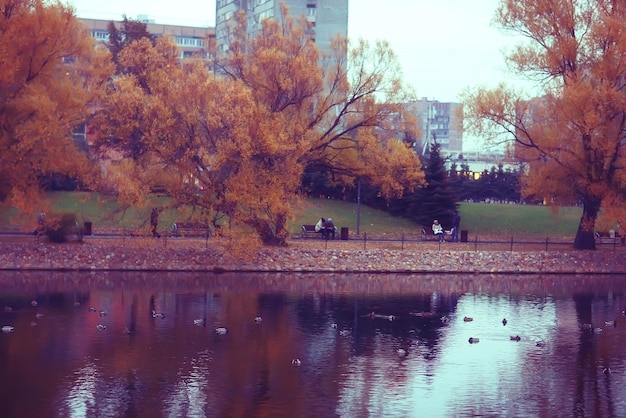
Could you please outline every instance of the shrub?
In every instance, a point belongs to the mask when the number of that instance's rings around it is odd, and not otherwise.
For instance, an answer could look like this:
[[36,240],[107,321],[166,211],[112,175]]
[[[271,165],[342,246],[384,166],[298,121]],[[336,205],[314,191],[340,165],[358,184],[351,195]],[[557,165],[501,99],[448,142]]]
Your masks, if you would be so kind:
[[47,224],[46,235],[51,242],[60,243],[66,242],[71,235],[75,235],[79,241],[82,240],[82,232],[79,226],[76,215],[73,213],[61,213],[63,214],[53,215],[51,221]]

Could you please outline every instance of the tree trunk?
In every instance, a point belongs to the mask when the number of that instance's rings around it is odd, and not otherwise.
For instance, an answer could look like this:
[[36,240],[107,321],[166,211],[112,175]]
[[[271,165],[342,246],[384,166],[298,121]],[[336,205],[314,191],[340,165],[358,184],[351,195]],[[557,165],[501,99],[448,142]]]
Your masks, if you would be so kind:
[[276,230],[275,232],[270,223],[266,220],[257,219],[255,222],[255,228],[264,245],[277,246],[286,246],[287,229],[286,228],[286,216],[277,215],[276,218]]
[[595,231],[595,224],[601,205],[601,199],[594,197],[583,199],[583,211],[578,228],[574,243],[574,248],[582,250],[596,250]]

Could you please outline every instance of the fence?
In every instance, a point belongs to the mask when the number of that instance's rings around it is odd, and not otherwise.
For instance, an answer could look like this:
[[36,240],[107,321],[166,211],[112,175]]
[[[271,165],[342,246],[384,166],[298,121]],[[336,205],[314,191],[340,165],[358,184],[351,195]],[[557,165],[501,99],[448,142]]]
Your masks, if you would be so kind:
[[[432,240],[426,241],[420,236],[404,234],[398,237],[386,237],[374,236],[364,233],[359,236],[351,235],[348,240],[334,240],[310,239],[304,240],[294,237],[293,242],[305,242],[315,246],[322,246],[327,249],[331,248],[362,249],[374,248],[395,250],[416,249],[463,251],[572,251],[574,238],[569,239],[563,238],[552,238],[548,237],[544,239],[532,238],[519,238],[511,237],[507,239],[502,237],[480,237],[476,235],[468,238],[466,242],[452,242],[448,241],[440,242]],[[619,239],[596,241],[596,250],[603,251],[626,253],[626,246],[621,243]]]

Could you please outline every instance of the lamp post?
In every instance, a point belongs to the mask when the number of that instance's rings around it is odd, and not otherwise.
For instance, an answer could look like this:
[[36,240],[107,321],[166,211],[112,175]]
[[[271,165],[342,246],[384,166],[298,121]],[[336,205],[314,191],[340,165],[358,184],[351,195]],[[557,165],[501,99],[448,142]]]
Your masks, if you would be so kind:
[[356,235],[360,237],[360,214],[361,188],[361,184],[360,179],[361,178],[357,179],[357,204],[356,225]]

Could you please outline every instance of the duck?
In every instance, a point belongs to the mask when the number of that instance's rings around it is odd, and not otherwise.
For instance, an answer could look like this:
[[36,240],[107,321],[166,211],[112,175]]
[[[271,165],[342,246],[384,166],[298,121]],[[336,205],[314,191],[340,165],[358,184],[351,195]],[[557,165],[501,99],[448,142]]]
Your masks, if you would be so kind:
[[92,306],[89,307],[89,312],[96,312],[96,308]]
[[450,319],[446,316],[445,315],[441,317],[440,320],[443,323],[449,323],[450,321]]
[[12,326],[7,326],[9,325],[5,326],[4,326],[1,328],[2,332],[7,333],[13,332],[14,331],[14,327]]
[[194,325],[199,326],[204,326],[206,322],[206,320],[201,318],[197,319],[194,319],[193,321]]
[[300,366],[302,363],[300,359],[298,358],[294,358],[292,361],[292,365],[295,366]]
[[397,355],[400,357],[405,357],[407,355],[407,351],[405,349],[399,348],[396,351]]
[[463,319],[464,322],[470,322],[474,320],[472,319],[474,318],[465,316]]
[[99,315],[102,317],[107,315],[107,311],[102,309],[101,311],[100,309]]
[[329,326],[333,329],[337,329],[338,325],[337,323],[333,323]]
[[155,318],[159,318],[164,319],[165,315],[164,313],[158,312],[157,312],[153,310],[152,313],[152,317]]
[[255,319],[254,319],[257,324],[260,324],[263,320],[261,316],[256,316]]
[[545,347],[546,343],[544,342],[546,341],[540,340],[536,342],[536,346],[541,348]]
[[506,326],[508,322],[506,318],[503,318],[502,321],[503,326]]
[[225,335],[227,333],[227,329],[224,327],[219,327],[215,329],[215,332],[219,335]]
[[470,337],[468,340],[469,343],[472,344],[479,343],[479,338],[474,337]]
[[36,318],[39,319],[43,318],[44,316],[44,314],[40,312],[37,312],[35,315]]
[[38,302],[36,300],[32,300],[31,302],[31,306],[33,307],[37,307],[38,306]]
[[99,330],[106,330],[106,325],[100,324],[99,324],[95,327]]
[[513,341],[520,341],[521,339],[522,338],[518,335],[514,336],[510,336],[510,340]]
[[606,374],[610,374],[612,371],[609,367],[605,367],[603,370],[603,373]]
[[605,326],[609,326],[616,327],[616,321],[614,320],[604,321]]
[[350,335],[350,331],[348,330],[341,330],[340,332],[339,330],[339,335],[342,336],[348,336]]

